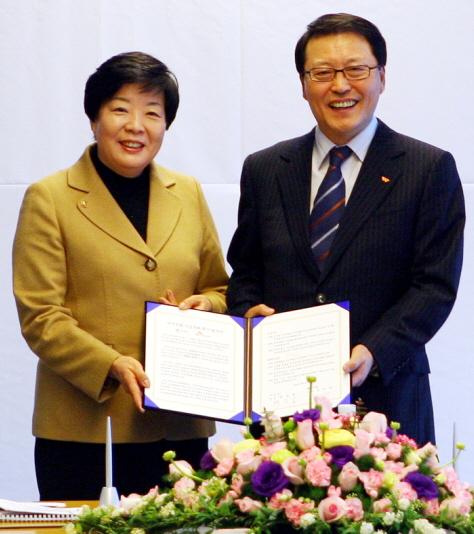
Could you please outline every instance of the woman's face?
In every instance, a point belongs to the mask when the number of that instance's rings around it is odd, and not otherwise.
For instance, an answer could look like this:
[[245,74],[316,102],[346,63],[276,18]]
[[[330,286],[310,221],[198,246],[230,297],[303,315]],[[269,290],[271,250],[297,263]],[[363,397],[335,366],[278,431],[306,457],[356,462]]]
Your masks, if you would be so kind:
[[97,142],[99,159],[108,167],[120,175],[131,178],[138,176],[157,154],[162,144],[166,128],[166,124],[164,95],[141,91],[141,84],[125,84],[110,100],[101,106],[97,119],[90,124]]

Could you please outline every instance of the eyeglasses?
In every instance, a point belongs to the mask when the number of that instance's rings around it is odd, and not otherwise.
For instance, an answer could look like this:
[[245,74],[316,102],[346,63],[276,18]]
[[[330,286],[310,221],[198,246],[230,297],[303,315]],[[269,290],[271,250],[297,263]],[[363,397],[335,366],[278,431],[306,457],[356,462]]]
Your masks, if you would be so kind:
[[318,82],[328,82],[333,80],[337,72],[342,72],[347,80],[362,80],[367,78],[370,74],[370,70],[382,68],[378,65],[371,67],[364,65],[356,65],[354,66],[350,66],[343,69],[336,69],[329,67],[319,67],[311,69],[308,71],[304,71],[304,74],[309,74],[311,80]]

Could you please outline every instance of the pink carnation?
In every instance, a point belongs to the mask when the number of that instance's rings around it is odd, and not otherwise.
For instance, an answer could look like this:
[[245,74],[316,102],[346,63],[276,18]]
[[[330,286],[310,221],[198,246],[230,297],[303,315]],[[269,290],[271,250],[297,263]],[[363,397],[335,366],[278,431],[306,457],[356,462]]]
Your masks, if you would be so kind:
[[362,472],[359,474],[359,478],[362,482],[365,490],[370,497],[375,498],[378,496],[378,492],[382,485],[384,481],[384,473],[380,472],[370,468],[369,472]]
[[292,498],[286,504],[284,508],[286,516],[292,524],[298,527],[300,524],[301,517],[306,513],[314,508],[314,501],[309,502],[303,502],[299,500]]
[[387,454],[384,448],[380,447],[371,447],[369,451],[369,454],[376,459],[382,460],[386,460],[387,456]]
[[223,458],[221,461],[214,470],[217,476],[221,477],[226,476],[232,471],[234,464],[234,458],[226,457],[228,458]]
[[418,498],[417,492],[413,488],[408,482],[401,481],[396,484],[393,489],[394,495],[399,499],[408,499],[410,502]]
[[318,508],[319,515],[322,520],[328,523],[332,523],[337,521],[345,515],[346,511],[346,503],[343,499],[336,495],[333,495],[320,501]]
[[392,442],[387,445],[387,446],[386,450],[388,458],[392,459],[393,460],[397,460],[401,457],[403,449],[401,445],[397,443],[392,443]]
[[276,510],[285,508],[289,501],[288,497],[292,498],[293,494],[289,489],[285,488],[280,492],[277,493],[272,496],[268,503],[268,507]]
[[261,449],[260,454],[264,459],[270,459],[271,456],[276,452],[280,450],[285,449],[287,448],[287,444],[283,441],[279,441],[279,442],[272,443],[270,444],[266,444],[264,448]]
[[237,496],[241,494],[244,483],[244,480],[242,475],[241,474],[237,474],[233,477],[232,481],[231,490],[236,493],[234,494]]
[[250,497],[246,496],[241,499],[236,499],[234,502],[238,505],[241,512],[245,513],[249,513],[255,511],[259,509],[263,506],[263,503],[259,501],[250,498]]
[[331,470],[329,466],[322,460],[315,460],[308,463],[305,470],[306,476],[311,484],[314,486],[324,487],[325,486],[329,486],[331,478]]
[[435,516],[439,515],[439,503],[438,499],[434,498],[436,499],[422,499],[422,500],[427,506],[426,510],[423,512],[427,515],[435,515]]
[[304,459],[309,462],[313,460],[314,460],[321,455],[321,449],[316,446],[314,446],[309,449],[304,450],[300,453],[299,458]]

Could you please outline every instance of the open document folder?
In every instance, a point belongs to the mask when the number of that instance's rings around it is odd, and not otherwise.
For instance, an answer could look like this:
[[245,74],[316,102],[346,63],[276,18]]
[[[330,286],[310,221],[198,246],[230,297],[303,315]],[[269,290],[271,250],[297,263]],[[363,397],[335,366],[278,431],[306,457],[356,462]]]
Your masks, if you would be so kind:
[[349,402],[350,378],[341,368],[350,356],[349,323],[348,303],[330,304],[251,319],[195,310],[180,311],[178,307],[146,302],[146,348],[145,369],[151,381],[151,387],[145,390],[144,407],[186,413],[229,422],[242,423],[247,416],[258,422],[266,409],[283,417],[308,408],[309,402],[307,376],[315,376],[317,380],[313,387],[313,395],[328,397],[334,406]]

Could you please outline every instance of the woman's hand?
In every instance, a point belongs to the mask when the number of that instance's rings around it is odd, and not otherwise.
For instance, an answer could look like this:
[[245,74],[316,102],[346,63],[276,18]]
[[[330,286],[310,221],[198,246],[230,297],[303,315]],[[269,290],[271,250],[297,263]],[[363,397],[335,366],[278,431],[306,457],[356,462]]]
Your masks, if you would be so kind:
[[162,297],[158,299],[161,304],[165,304],[177,306],[182,310],[193,309],[201,310],[206,311],[212,311],[212,307],[211,303],[208,298],[203,295],[193,295],[185,299],[178,304],[178,303],[174,294],[173,291],[168,289],[166,298]]
[[150,387],[150,382],[140,362],[131,357],[125,356],[119,356],[112,365],[109,371],[109,376],[119,381],[124,388],[125,391],[132,396],[134,402],[140,412],[144,413],[145,411],[142,405],[142,389]]

